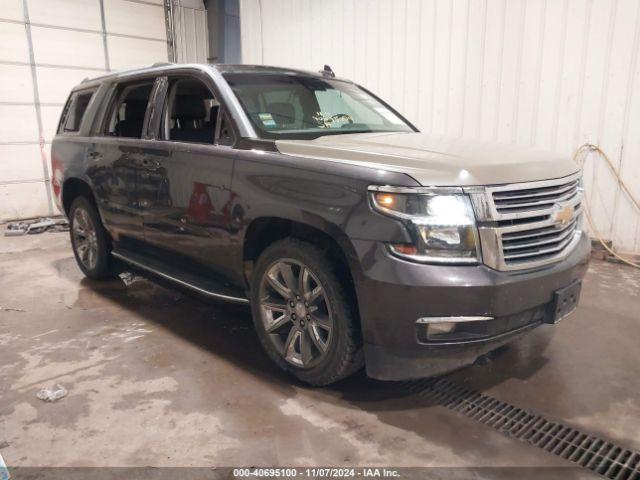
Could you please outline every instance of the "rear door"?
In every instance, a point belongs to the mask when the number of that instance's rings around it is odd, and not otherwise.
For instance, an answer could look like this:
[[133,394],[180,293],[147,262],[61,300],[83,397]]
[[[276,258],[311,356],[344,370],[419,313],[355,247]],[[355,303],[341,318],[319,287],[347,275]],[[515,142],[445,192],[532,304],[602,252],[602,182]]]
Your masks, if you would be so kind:
[[[153,246],[180,257],[186,257],[195,263],[227,276],[231,273],[228,260],[232,234],[238,229],[236,196],[231,188],[234,154],[232,147],[233,133],[223,125],[224,110],[213,91],[210,79],[195,73],[169,76],[161,80],[163,87],[154,104],[161,115],[155,115],[157,124],[150,134],[156,136],[153,146],[146,150],[146,163],[141,166],[138,189],[143,210],[145,241]],[[222,129],[226,134],[215,134]]]
[[101,122],[97,125],[95,135],[87,150],[87,174],[92,182],[103,216],[106,226],[116,241],[124,242],[128,239],[142,240],[144,235],[140,203],[137,192],[139,169],[144,156],[145,139],[143,137],[148,120],[148,112],[155,79],[132,81],[114,85]]

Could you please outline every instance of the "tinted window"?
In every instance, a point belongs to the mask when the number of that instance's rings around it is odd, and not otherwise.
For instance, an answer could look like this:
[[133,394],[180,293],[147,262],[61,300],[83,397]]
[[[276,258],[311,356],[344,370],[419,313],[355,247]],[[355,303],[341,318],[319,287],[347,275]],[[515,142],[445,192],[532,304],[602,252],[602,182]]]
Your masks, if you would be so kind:
[[109,114],[105,132],[108,135],[130,138],[141,138],[144,122],[146,110],[153,87],[153,83],[146,83],[142,84],[128,85],[120,87],[117,99],[112,106]]
[[220,108],[219,104],[209,89],[199,80],[189,78],[172,80],[163,119],[163,129],[162,138],[174,141],[213,144],[215,128]]
[[402,118],[386,105],[357,85],[343,81],[311,76],[280,74],[226,73],[225,77],[260,136],[264,138],[315,138],[324,135],[392,131],[409,132],[413,130]]
[[94,93],[94,91],[87,91],[83,92],[76,92],[69,98],[63,114],[62,125],[62,132],[75,132],[79,131],[84,115]]

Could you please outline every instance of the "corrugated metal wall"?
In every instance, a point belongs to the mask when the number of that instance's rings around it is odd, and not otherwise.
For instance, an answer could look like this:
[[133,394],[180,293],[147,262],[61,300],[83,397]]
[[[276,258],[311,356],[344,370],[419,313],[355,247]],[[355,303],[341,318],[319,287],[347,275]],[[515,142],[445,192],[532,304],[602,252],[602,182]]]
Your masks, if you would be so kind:
[[[607,152],[636,198],[640,197],[640,71],[638,63],[640,34],[640,0],[241,0],[242,61],[317,70],[327,62],[341,76],[353,78],[389,101],[424,131],[532,146],[571,154],[584,142],[595,143]],[[593,155],[588,159],[585,177],[592,211],[600,233],[613,241],[617,250],[640,252],[640,213],[633,208],[602,161]]]
[[203,0],[171,0],[170,5],[171,24],[172,28],[174,53],[173,61],[180,63],[207,63],[209,52],[209,41],[207,21],[207,14]]

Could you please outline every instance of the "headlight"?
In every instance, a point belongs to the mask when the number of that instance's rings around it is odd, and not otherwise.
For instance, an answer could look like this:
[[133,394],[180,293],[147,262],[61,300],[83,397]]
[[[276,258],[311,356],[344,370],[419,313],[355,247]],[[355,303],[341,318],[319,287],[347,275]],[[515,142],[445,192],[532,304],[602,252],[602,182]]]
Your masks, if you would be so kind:
[[467,195],[460,193],[401,193],[386,191],[378,187],[371,187],[371,198],[373,207],[381,213],[403,220],[413,239],[413,244],[388,244],[393,254],[415,261],[439,263],[479,263],[476,222],[471,203]]

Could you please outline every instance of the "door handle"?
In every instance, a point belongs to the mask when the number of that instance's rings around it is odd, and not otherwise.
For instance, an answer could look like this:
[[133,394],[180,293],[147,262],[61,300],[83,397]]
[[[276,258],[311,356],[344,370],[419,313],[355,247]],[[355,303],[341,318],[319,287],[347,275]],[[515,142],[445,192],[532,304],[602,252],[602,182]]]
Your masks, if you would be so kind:
[[154,171],[158,170],[161,166],[160,162],[156,160],[153,160],[148,158],[144,158],[139,161],[139,165],[143,168],[150,171]]
[[101,153],[96,151],[91,151],[93,152],[89,152],[88,155],[87,155],[90,160],[98,160],[102,157]]

